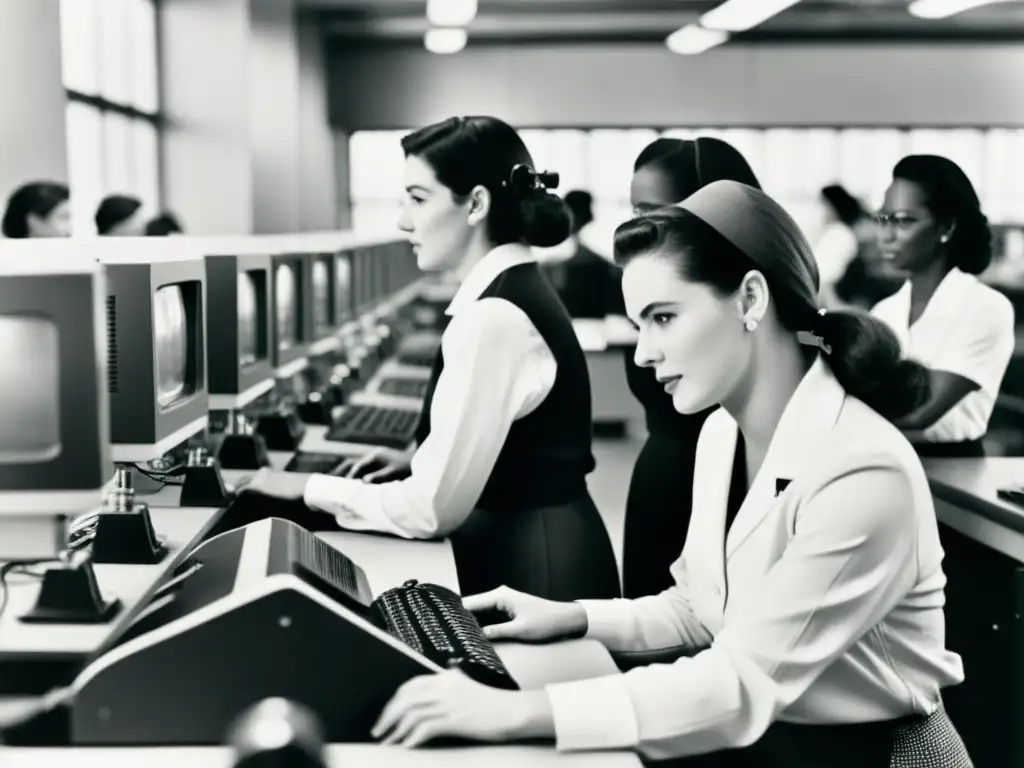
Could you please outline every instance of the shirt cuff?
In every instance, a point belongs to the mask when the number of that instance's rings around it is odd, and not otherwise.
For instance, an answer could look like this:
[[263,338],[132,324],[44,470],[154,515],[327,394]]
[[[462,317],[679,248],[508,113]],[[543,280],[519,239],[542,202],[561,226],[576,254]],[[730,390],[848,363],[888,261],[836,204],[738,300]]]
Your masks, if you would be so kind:
[[348,478],[342,478],[321,474],[311,474],[308,480],[303,493],[303,500],[306,506],[321,511],[336,514],[339,506],[338,498],[345,493],[345,482]]
[[639,737],[637,721],[629,691],[621,675],[616,674],[582,681],[552,684],[545,687],[552,710],[557,751],[569,751],[627,749],[636,747]]
[[576,602],[585,609],[587,620],[587,629],[584,638],[596,640],[609,648],[616,648],[624,644],[623,629],[627,627],[632,628],[632,609],[629,600],[609,600],[580,600]]

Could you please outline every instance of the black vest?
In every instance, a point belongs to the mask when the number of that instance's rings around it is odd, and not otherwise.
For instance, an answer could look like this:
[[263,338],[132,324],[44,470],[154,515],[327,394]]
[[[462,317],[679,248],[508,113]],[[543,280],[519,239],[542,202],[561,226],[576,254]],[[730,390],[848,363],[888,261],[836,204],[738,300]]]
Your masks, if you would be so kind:
[[[570,319],[553,288],[534,262],[512,266],[500,274],[481,295],[480,299],[494,297],[509,301],[524,312],[550,349],[557,363],[557,373],[552,390],[538,408],[528,415],[513,422],[502,449],[476,507],[485,510],[532,509],[566,503],[587,493],[585,478],[595,467],[591,448],[592,410],[588,368]],[[418,444],[422,444],[431,431],[430,410],[437,381],[444,366],[443,353],[438,349],[416,434]]]

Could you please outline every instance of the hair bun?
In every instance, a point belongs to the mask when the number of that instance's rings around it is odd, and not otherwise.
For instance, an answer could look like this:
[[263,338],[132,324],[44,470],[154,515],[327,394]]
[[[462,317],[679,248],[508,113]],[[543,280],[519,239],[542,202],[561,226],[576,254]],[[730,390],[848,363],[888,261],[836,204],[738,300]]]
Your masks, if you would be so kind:
[[551,247],[561,244],[569,235],[572,228],[572,217],[570,209],[561,198],[541,189],[519,200],[519,209],[521,218],[523,237],[527,244],[538,247]]

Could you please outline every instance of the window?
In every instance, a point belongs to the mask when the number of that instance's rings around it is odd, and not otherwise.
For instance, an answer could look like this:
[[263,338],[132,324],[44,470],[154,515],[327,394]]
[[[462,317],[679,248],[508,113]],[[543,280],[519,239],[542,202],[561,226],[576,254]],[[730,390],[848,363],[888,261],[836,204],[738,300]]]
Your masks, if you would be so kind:
[[147,210],[154,211],[160,204],[159,109],[157,0],[60,0],[62,39],[63,78],[68,98],[66,117],[69,174],[75,234],[95,233],[94,214],[99,201],[107,194],[126,194],[140,198]]
[[[871,211],[879,206],[897,160],[910,153],[942,154],[958,163],[976,187],[986,216],[995,224],[1024,224],[1024,176],[1013,171],[1024,166],[1024,129],[937,128],[933,129],[867,128],[683,128],[663,130],[634,129],[553,130],[525,129],[520,132],[539,169],[557,171],[561,177],[558,193],[583,188],[594,195],[595,226],[590,246],[609,254],[613,229],[631,214],[628,197],[632,165],[642,148],[658,136],[685,138],[713,135],[730,143],[744,154],[767,192],[783,204],[813,242],[823,222],[819,189],[831,183],[841,183]],[[394,222],[401,201],[401,152],[397,141],[404,132],[362,131],[351,135],[350,165],[354,229],[365,223]]]

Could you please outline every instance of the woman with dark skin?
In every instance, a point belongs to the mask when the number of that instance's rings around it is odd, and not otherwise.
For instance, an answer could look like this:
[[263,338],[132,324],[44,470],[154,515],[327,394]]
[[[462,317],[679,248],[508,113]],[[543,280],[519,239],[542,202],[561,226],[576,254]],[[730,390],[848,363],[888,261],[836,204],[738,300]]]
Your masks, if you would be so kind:
[[972,184],[960,168],[946,157],[919,155],[903,158],[894,168],[893,179],[877,218],[880,251],[893,270],[908,277],[900,289],[874,307],[871,313],[891,326],[900,340],[904,356],[923,364],[929,371],[932,394],[928,401],[896,423],[922,456],[983,456],[983,440],[1014,346],[1014,312],[1009,299],[976,278],[989,266],[992,253],[991,232]]
[[[673,584],[669,566],[676,560],[686,538],[692,503],[693,470],[697,439],[704,421],[714,408],[691,414],[681,414],[674,409],[671,398],[649,368],[641,368],[634,362],[635,348],[629,347],[625,354],[627,380],[631,391],[644,408],[648,433],[633,470],[626,504],[622,564],[624,597],[633,598],[659,593]],[[635,161],[630,193],[631,204],[637,214],[680,202],[699,189],[717,180],[732,180],[760,189],[759,182],[744,157],[730,144],[715,138],[688,140],[659,138],[643,149]]]

